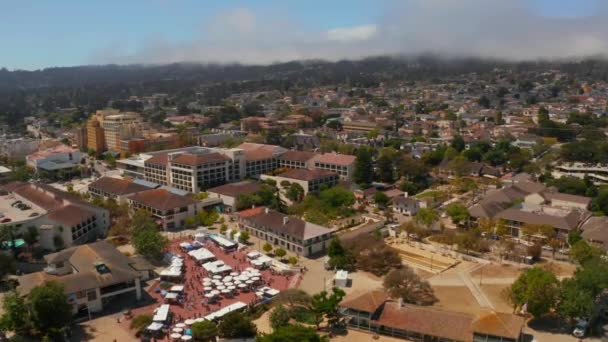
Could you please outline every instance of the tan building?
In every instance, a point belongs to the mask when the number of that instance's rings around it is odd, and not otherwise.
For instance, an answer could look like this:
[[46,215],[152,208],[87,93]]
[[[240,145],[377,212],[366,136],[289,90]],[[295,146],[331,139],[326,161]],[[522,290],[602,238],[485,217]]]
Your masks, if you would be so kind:
[[101,122],[104,133],[106,146],[108,150],[117,152],[121,151],[121,140],[125,140],[137,137],[141,137],[142,125],[142,121],[141,116],[137,113],[129,112],[127,113],[114,114],[105,116]]
[[98,153],[104,152],[106,148],[105,141],[104,132],[100,122],[96,116],[94,116],[87,121],[86,129],[87,143],[87,148],[95,151]]

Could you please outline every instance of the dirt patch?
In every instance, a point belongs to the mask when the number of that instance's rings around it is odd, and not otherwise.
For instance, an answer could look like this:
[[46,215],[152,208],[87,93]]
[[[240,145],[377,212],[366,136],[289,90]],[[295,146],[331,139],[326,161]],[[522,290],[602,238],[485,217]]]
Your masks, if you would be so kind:
[[519,276],[522,271],[518,266],[514,266],[509,264],[488,264],[477,269],[471,273],[471,276],[476,277],[482,276],[485,278],[515,278]]
[[575,265],[568,263],[552,261],[549,261],[540,265],[542,268],[553,273],[559,277],[572,277],[576,269]]
[[481,289],[493,305],[495,310],[499,312],[512,313],[513,309],[511,305],[508,300],[506,292],[510,285],[482,285]]
[[371,341],[390,342],[403,342],[407,340],[390,337],[380,335],[377,339],[373,338],[373,334],[366,332],[352,330],[348,330],[345,335],[339,335],[331,339],[332,342],[367,342]]
[[439,301],[433,306],[447,310],[467,313],[475,315],[479,314],[481,308],[467,287],[463,286],[434,286],[433,289],[435,295]]

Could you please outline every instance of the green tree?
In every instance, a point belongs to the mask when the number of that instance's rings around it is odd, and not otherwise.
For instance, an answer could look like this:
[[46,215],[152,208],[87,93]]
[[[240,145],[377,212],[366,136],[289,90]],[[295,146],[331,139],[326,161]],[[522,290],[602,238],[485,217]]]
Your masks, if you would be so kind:
[[417,223],[419,223],[423,224],[427,227],[431,227],[438,219],[439,218],[437,213],[434,209],[430,208],[421,208],[416,214],[415,219]]
[[366,147],[362,147],[357,150],[355,163],[354,167],[353,180],[358,184],[363,187],[368,185],[373,182],[373,171],[372,156],[370,148]]
[[240,235],[239,236],[239,242],[243,244],[248,244],[250,236],[249,237],[249,232],[245,231],[241,231]]
[[136,232],[133,236],[132,241],[133,245],[137,253],[147,258],[155,259],[157,260],[161,258],[165,249],[168,244],[167,238],[162,235],[156,228],[150,228]]
[[574,244],[571,248],[570,253],[570,257],[575,261],[582,265],[584,265],[588,261],[600,255],[602,253],[596,247],[589,245],[585,240],[580,240]]
[[468,209],[462,203],[458,202],[454,202],[449,204],[447,208],[447,213],[455,224],[459,224],[468,222],[470,215]]
[[291,183],[288,188],[286,193],[286,197],[293,202],[300,202],[303,198],[304,194],[304,190],[300,184],[296,183]]
[[383,208],[387,206],[391,201],[391,199],[383,192],[379,192],[381,191],[377,192],[376,192],[373,197],[374,202],[379,208]]
[[390,156],[386,155],[381,155],[377,160],[377,170],[378,178],[381,182],[392,183],[394,180],[394,171],[393,160]]
[[545,224],[525,224],[522,226],[522,230],[523,234],[530,236],[538,236],[542,237],[547,238],[551,237],[555,235],[555,231],[553,227],[549,225]]
[[257,329],[255,325],[252,321],[250,317],[242,313],[238,312],[229,313],[223,318],[218,326],[218,333],[220,337],[227,339],[237,339],[250,338],[255,337],[257,333]]
[[206,342],[215,341],[215,338],[218,334],[218,327],[213,321],[204,321],[196,322],[191,325],[192,335],[193,339],[197,341],[201,341]]
[[280,304],[275,307],[271,313],[270,318],[270,323],[273,330],[275,330],[281,327],[288,325],[290,320],[290,315],[288,310],[281,304]]
[[273,248],[271,244],[267,242],[262,246],[262,248],[265,253],[269,253],[271,252]]
[[228,229],[228,226],[226,224],[222,224],[220,227],[220,231],[223,235]]
[[325,337],[321,337],[314,329],[306,327],[299,325],[288,325],[277,328],[270,334],[262,334],[256,338],[256,342],[283,342],[287,341],[310,342],[329,342],[329,338]]
[[298,258],[294,256],[290,256],[288,259],[288,262],[289,264],[294,266],[298,264]]
[[585,289],[580,287],[576,279],[572,278],[562,280],[559,293],[560,292],[556,311],[563,317],[572,320],[582,317],[587,317],[591,315],[594,307],[594,298],[592,293]]
[[411,268],[404,266],[403,268],[393,270],[384,278],[383,285],[387,292],[395,299],[401,299],[405,302],[420,305],[431,305],[437,301],[432,288],[428,282],[421,279]]
[[521,307],[527,304],[527,311],[531,313],[536,319],[549,312],[549,310],[555,307],[559,292],[559,282],[553,273],[539,268],[535,267],[525,271],[510,287],[509,298],[515,307]]
[[72,308],[68,301],[62,284],[55,282],[50,282],[44,285],[35,287],[31,291],[28,297],[28,301],[33,327],[43,335],[48,336],[52,338],[56,338],[60,336],[65,328],[68,327],[72,319]]
[[133,318],[130,323],[130,328],[138,333],[140,333],[144,331],[153,321],[153,317],[151,315],[147,314],[142,314]]
[[29,311],[24,297],[15,292],[11,292],[4,295],[2,306],[4,312],[0,320],[0,328],[4,331],[13,331],[18,334],[22,335],[28,332],[31,326]]
[[324,318],[327,319],[330,327],[338,322],[340,315],[338,311],[338,304],[341,302],[345,295],[344,291],[338,288],[333,288],[331,295],[326,291],[322,291],[312,296],[312,311],[315,318],[315,323],[318,329],[320,324]]
[[286,251],[282,248],[277,248],[274,253],[277,257],[282,258],[286,255]]
[[16,270],[16,264],[15,259],[10,256],[3,254],[0,253],[0,280],[5,278],[7,275],[11,274],[15,274]]
[[343,247],[338,237],[334,236],[331,241],[328,248],[329,264],[333,269],[354,270],[355,261],[353,257],[349,251]]
[[453,139],[450,146],[456,150],[458,152],[462,152],[465,148],[465,142],[462,136],[458,135],[455,135]]

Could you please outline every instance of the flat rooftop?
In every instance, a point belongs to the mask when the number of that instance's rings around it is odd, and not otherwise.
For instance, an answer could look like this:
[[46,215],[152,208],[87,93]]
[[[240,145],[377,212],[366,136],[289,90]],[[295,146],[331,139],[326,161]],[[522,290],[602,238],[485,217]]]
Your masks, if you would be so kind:
[[[29,220],[47,213],[45,209],[37,206],[29,201],[22,199],[18,199],[14,194],[8,194],[10,195],[0,196],[0,214],[4,216],[0,220],[4,220],[5,218],[9,218],[11,223],[19,222]],[[20,200],[24,205],[26,205],[30,208],[22,211],[17,205],[13,206],[11,205],[16,203]]]

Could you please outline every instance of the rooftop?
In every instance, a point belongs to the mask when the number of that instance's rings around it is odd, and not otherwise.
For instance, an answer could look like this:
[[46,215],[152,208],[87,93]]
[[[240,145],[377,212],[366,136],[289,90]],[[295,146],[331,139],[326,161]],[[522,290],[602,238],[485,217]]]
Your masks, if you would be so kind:
[[274,210],[263,207],[258,207],[239,212],[238,215],[241,219],[254,223],[263,229],[274,231],[276,233],[282,233],[299,239],[304,240],[331,233],[333,232],[333,230],[322,226],[307,222],[295,217],[291,217]]
[[89,184],[89,189],[92,188],[100,190],[110,194],[119,195],[117,196],[148,190],[151,188],[137,183],[131,180],[115,178],[111,177],[103,177]]
[[188,206],[197,203],[189,196],[180,196],[162,188],[160,189],[153,189],[140,192],[128,196],[129,199],[142,205],[159,210],[165,211]]
[[208,189],[207,192],[220,194],[225,196],[236,197],[240,194],[253,194],[261,189],[261,184],[249,181],[241,181],[243,182],[231,183]]
[[348,166],[354,163],[356,159],[356,157],[352,155],[348,155],[332,153],[326,153],[328,154],[323,154],[315,156],[315,162],[330,164],[340,165],[344,166]]
[[318,169],[290,169],[277,175],[277,177],[281,177],[305,181],[310,181],[324,178],[332,176],[337,176],[337,173],[331,171]]

